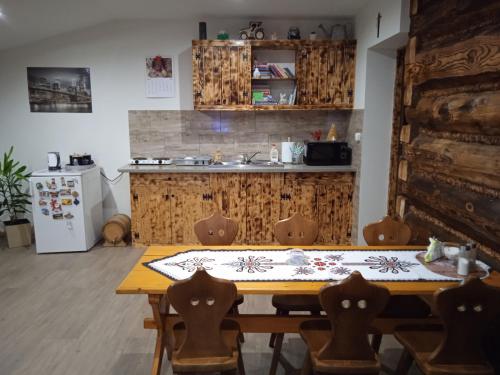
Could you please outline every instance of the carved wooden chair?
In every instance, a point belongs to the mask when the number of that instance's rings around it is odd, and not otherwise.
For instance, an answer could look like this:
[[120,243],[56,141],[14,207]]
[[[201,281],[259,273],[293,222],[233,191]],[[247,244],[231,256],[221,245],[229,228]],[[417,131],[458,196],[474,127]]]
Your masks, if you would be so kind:
[[363,236],[366,242],[371,246],[386,245],[406,245],[410,242],[411,236],[411,230],[409,226],[402,222],[393,219],[389,216],[385,216],[382,220],[377,222],[366,225],[363,230]]
[[[216,246],[231,245],[236,237],[238,232],[238,223],[230,218],[225,217],[218,211],[208,217],[197,221],[194,225],[194,231],[201,244],[205,246]],[[238,306],[244,302],[244,297],[241,295],[237,295],[236,299],[229,312],[234,315],[239,315],[239,310]],[[243,333],[240,337],[241,342],[244,342]]]
[[194,231],[197,237],[202,244],[207,246],[218,245],[231,245],[233,242],[238,232],[238,226],[237,222],[229,218],[225,217],[219,212],[215,212],[210,217],[199,220],[194,225]]
[[282,245],[299,246],[304,245],[302,246],[312,245],[318,236],[318,227],[317,223],[304,217],[300,213],[296,213],[292,217],[279,221],[275,226],[275,236],[278,242]]
[[427,375],[493,375],[495,371],[486,358],[481,347],[482,336],[492,319],[500,314],[500,289],[484,284],[479,278],[470,278],[462,285],[436,291],[434,295],[434,307],[437,313],[442,319],[443,327],[430,326],[426,327],[410,326],[398,328],[395,333],[396,339],[403,345],[405,349],[398,365],[397,374],[406,374],[414,359],[421,371]]
[[236,374],[238,369],[244,374],[244,370],[238,338],[240,331],[238,323],[225,317],[236,297],[237,289],[233,282],[212,277],[203,268],[199,268],[191,278],[174,283],[167,289],[167,295],[171,304],[179,314],[183,321],[173,326],[174,340],[174,348],[171,361],[173,373],[177,374],[182,373],[219,372],[223,374]]
[[[296,213],[292,217],[279,221],[275,226],[275,237],[281,245],[300,246],[312,245],[318,236],[318,227],[317,223],[304,217],[300,213]],[[313,315],[319,315],[322,309],[317,295],[274,295],[271,302],[276,309],[276,315],[289,315],[290,312],[300,312],[305,311],[309,312]],[[281,362],[285,369],[291,369],[292,367],[286,359],[281,354],[281,349],[284,336],[283,332],[278,334],[272,334],[269,345],[274,349],[271,363],[270,374],[275,374],[278,366],[278,362]]]
[[[363,236],[368,245],[373,246],[388,246],[407,245],[410,241],[412,233],[408,225],[402,222],[393,219],[389,216],[385,216],[382,220],[365,226],[363,230]],[[424,318],[430,315],[431,311],[427,303],[417,296],[391,296],[387,305],[379,317],[388,318]],[[373,335],[372,344],[374,349],[378,352],[382,338],[382,334],[377,333]]]
[[311,320],[303,322],[300,327],[300,333],[307,345],[308,351],[301,374],[311,374],[313,370],[320,373],[355,374],[378,374],[380,370],[380,364],[377,353],[372,349],[369,342],[368,333],[371,323],[383,309],[389,298],[390,294],[387,288],[375,285],[366,281],[359,272],[355,271],[347,278],[337,283],[325,285],[320,291],[319,298],[329,320]]

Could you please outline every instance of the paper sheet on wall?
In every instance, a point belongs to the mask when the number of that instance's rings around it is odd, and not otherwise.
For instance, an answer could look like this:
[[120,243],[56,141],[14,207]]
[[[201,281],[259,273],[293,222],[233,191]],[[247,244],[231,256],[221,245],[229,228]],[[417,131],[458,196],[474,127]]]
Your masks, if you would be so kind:
[[146,97],[153,98],[171,98],[175,96],[174,83],[173,79],[169,78],[146,78]]
[[173,73],[173,61],[172,57],[157,56],[155,57],[150,57],[146,58],[146,97],[153,98],[170,98],[175,97],[175,83]]

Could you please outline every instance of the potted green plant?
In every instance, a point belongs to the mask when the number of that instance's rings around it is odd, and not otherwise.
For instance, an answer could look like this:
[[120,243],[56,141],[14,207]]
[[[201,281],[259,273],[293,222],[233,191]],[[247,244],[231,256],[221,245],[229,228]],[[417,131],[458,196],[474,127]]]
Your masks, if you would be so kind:
[[4,153],[3,161],[0,160],[0,218],[7,217],[10,219],[4,222],[8,245],[11,249],[12,247],[29,246],[31,243],[31,224],[23,215],[30,210],[26,206],[31,204],[29,199],[31,196],[24,190],[31,173],[26,173],[27,167],[17,162],[12,158],[13,150],[13,145],[8,153]]

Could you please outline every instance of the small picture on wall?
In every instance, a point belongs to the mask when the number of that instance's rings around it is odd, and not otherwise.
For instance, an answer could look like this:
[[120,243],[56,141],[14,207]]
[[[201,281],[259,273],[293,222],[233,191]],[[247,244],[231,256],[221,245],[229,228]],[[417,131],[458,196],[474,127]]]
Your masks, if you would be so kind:
[[92,113],[92,102],[90,76],[90,68],[68,68],[46,67],[28,67],[27,70],[30,108],[31,112],[56,112],[79,113]]
[[154,57],[150,57],[146,58],[147,74],[149,78],[172,78],[172,57],[167,57],[158,56]]

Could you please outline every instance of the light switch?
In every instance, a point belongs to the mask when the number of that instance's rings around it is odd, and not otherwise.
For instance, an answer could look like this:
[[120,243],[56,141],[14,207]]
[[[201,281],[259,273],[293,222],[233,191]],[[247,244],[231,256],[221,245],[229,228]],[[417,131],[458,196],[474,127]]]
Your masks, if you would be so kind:
[[354,135],[355,140],[358,144],[361,140],[361,137],[362,133],[360,132],[356,132]]

